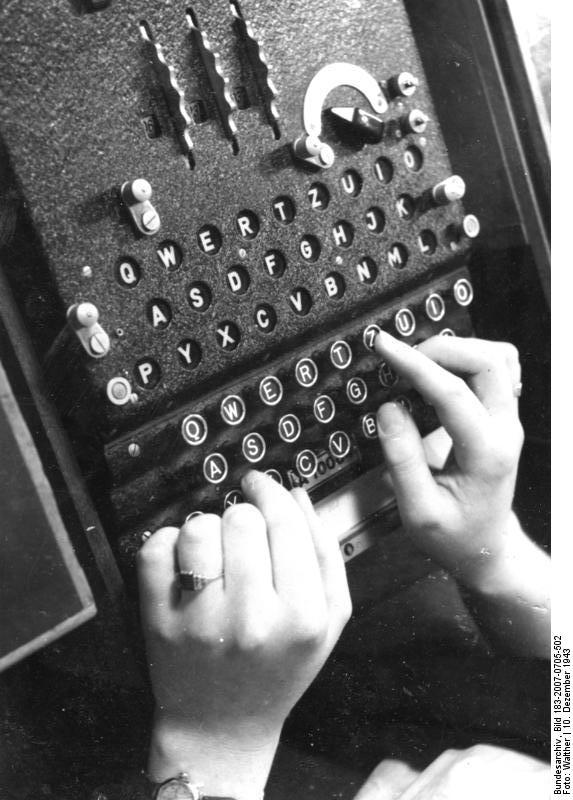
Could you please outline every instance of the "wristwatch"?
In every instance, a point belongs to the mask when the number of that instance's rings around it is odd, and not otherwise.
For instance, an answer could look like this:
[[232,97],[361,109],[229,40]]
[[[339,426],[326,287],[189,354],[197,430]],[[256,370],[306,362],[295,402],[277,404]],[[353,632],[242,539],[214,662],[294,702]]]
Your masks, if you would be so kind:
[[177,776],[169,779],[159,784],[153,784],[154,790],[152,796],[152,800],[234,800],[234,798],[216,796],[210,796],[203,794],[199,785],[192,784],[187,773],[182,772]]

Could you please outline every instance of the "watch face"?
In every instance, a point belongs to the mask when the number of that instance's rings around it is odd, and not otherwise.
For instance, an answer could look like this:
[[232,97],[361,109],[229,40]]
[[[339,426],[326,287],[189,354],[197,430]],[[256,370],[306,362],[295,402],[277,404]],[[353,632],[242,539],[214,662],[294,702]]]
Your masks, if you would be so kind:
[[159,788],[155,796],[156,800],[196,800],[196,795],[193,791],[189,783],[178,778],[171,779]]

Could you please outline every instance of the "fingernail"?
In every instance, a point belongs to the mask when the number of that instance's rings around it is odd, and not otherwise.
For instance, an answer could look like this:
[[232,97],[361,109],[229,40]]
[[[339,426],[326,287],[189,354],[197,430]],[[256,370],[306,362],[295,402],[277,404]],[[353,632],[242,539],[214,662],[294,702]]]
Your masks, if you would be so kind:
[[380,435],[387,438],[392,438],[401,434],[404,428],[407,412],[400,403],[386,403],[380,407],[377,413],[377,425]]
[[202,516],[204,512],[203,512],[199,510],[195,510],[195,511],[190,512],[185,518],[184,522],[188,522],[195,518],[199,516]]

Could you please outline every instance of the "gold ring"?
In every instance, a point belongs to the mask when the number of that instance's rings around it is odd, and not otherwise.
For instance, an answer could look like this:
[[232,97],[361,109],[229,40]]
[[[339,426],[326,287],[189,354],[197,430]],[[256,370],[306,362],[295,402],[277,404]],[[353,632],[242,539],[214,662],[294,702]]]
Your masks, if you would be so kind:
[[224,571],[214,576],[206,576],[190,571],[179,571],[178,574],[179,585],[182,590],[197,592],[205,588],[208,584],[221,578],[224,576]]

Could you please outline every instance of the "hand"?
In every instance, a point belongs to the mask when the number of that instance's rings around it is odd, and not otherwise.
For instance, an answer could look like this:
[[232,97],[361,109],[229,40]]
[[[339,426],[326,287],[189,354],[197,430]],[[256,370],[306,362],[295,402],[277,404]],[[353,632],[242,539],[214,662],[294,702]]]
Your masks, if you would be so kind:
[[518,797],[522,800],[537,800],[544,796],[549,787],[550,765],[529,756],[492,745],[476,745],[465,750],[447,750],[426,769],[419,774],[401,762],[382,762],[369,777],[354,800],[427,800],[431,798],[443,800],[482,800],[485,796],[491,800],[503,800],[508,797]]
[[[284,720],[321,668],[349,616],[351,608],[344,567],[337,540],[322,529],[305,492],[297,489],[290,493],[265,474],[250,471],[241,482],[246,502],[228,508],[221,518],[211,513],[195,517],[178,528],[159,529],[144,545],[139,557],[142,620],[156,708],[149,768],[150,778],[160,781],[186,770],[206,794],[225,795],[241,800],[261,796]],[[225,574],[196,593],[179,589],[176,578],[177,569],[212,576]]]
[[420,772],[404,762],[393,758],[386,758],[372,772],[360,789],[354,800],[401,800],[404,791],[413,784]]
[[410,414],[398,403],[383,404],[378,413],[378,428],[381,445],[392,479],[403,524],[416,543],[439,563],[469,585],[477,584],[513,543],[511,512],[519,456],[523,441],[523,432],[518,416],[514,388],[520,381],[520,366],[516,349],[511,345],[478,340],[439,336],[426,340],[415,349],[382,332],[376,340],[375,351],[403,378],[433,405],[441,422],[453,440],[453,451],[446,470],[433,476],[425,460],[420,436]]
[[549,557],[526,536],[511,510],[518,464],[524,434],[518,416],[515,386],[520,385],[520,368],[516,349],[510,345],[477,340],[437,336],[424,341],[415,349],[382,332],[375,341],[376,352],[432,405],[454,444],[446,469],[433,476],[426,462],[420,435],[410,415],[400,404],[386,403],[378,411],[378,432],[405,529],[421,549],[455,576],[473,593],[472,608],[478,622],[485,626],[492,641],[504,649],[522,655],[547,658],[550,652],[550,611],[551,581]]

